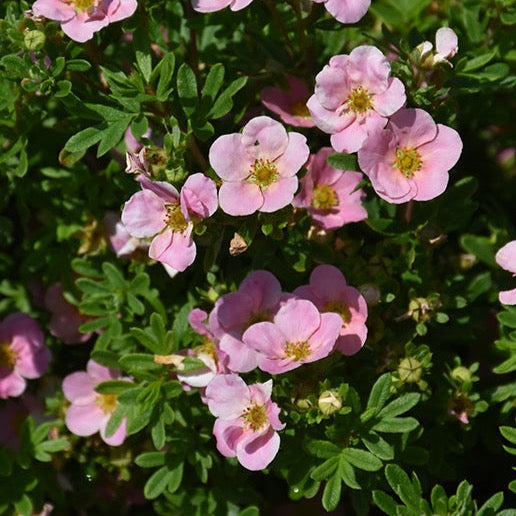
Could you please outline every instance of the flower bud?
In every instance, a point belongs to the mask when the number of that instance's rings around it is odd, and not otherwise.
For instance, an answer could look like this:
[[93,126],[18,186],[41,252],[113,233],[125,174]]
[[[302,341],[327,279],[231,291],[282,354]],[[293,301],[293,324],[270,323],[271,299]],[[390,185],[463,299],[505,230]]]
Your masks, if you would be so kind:
[[42,31],[36,30],[31,30],[24,33],[24,42],[26,49],[32,52],[39,50],[44,46],[46,39],[45,35]]
[[470,382],[472,378],[471,372],[467,368],[462,366],[457,366],[459,367],[454,368],[451,373],[452,378],[461,382]]
[[342,399],[338,393],[332,390],[327,390],[322,393],[319,397],[318,401],[318,405],[321,412],[325,415],[330,415],[338,411],[342,408]]
[[400,380],[405,383],[415,383],[419,382],[422,376],[422,364],[416,359],[412,357],[405,357],[399,364],[397,370]]

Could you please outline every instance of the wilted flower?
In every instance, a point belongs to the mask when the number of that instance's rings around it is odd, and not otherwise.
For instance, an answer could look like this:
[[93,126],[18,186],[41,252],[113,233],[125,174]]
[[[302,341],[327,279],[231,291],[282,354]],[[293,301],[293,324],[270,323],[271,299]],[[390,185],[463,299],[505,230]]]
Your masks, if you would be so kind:
[[257,383],[249,386],[237,375],[218,375],[211,381],[206,390],[206,396],[209,409],[216,418],[213,431],[217,441],[217,448],[221,454],[227,457],[236,457],[242,466],[254,471],[263,469],[269,465],[279,450],[280,438],[276,431],[283,429],[285,425],[279,420],[280,407],[270,400],[272,389],[272,380],[262,383]]

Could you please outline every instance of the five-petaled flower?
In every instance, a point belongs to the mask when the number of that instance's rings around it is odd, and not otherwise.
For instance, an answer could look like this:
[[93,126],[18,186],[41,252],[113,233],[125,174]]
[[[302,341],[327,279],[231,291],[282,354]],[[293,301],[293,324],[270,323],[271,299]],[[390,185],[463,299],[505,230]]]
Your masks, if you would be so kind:
[[316,77],[315,93],[308,101],[307,105],[317,127],[331,135],[331,144],[336,151],[350,153],[358,151],[367,137],[386,126],[388,117],[400,109],[406,101],[404,86],[399,79],[390,77],[391,67],[386,57],[376,47],[364,45],[356,48],[348,55],[338,55],[331,58],[329,62]]
[[42,16],[49,19],[59,21],[65,34],[77,42],[84,42],[92,38],[95,33],[111,23],[119,21],[129,17],[137,10],[137,0],[36,0],[32,6],[33,13],[37,16]]
[[274,458],[279,450],[280,438],[276,431],[283,429],[285,425],[279,420],[280,409],[277,404],[271,401],[272,385],[272,380],[262,383],[257,383],[249,386],[237,374],[217,375],[208,385],[206,389],[206,397],[209,409],[216,418],[213,431],[216,438],[218,451],[226,457],[236,457],[242,466],[254,471],[266,468]]
[[288,205],[292,200],[298,185],[297,173],[309,157],[309,150],[304,136],[295,132],[288,133],[280,123],[266,116],[255,118],[248,122],[241,133],[235,133],[221,136],[212,145],[209,152],[209,161],[216,173],[223,181],[219,191],[219,203],[222,210],[230,215],[249,215],[257,211],[266,212],[274,212]]
[[365,15],[371,4],[371,0],[312,0],[316,3],[323,3],[328,12],[341,23],[354,23],[360,20]]
[[449,178],[448,172],[459,159],[462,149],[462,142],[458,133],[450,127],[435,123],[431,116],[426,111],[419,109],[404,109],[392,116],[385,129],[376,132],[367,139],[358,153],[359,166],[371,181],[373,187],[378,195],[389,202],[397,204],[413,200],[424,201],[433,199],[445,191]]

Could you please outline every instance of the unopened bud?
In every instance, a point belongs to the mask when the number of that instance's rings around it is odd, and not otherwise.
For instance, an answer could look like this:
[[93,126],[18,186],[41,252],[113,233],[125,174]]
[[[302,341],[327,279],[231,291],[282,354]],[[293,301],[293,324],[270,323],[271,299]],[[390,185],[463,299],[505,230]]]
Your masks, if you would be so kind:
[[405,383],[415,383],[419,382],[422,376],[422,364],[416,359],[412,357],[407,357],[402,360],[399,364],[397,370],[400,380]]
[[36,30],[31,30],[24,33],[24,42],[26,49],[32,52],[39,50],[44,46],[46,39],[45,35],[42,31]]
[[328,390],[323,392],[320,396],[318,400],[318,405],[321,412],[325,415],[330,415],[338,411],[342,408],[342,399],[339,394],[332,390]]
[[303,398],[301,398],[296,400],[296,405],[299,409],[304,410],[309,410],[311,407],[312,409],[312,404],[309,399]]
[[471,373],[466,367],[462,366],[457,366],[459,367],[454,368],[451,373],[452,378],[461,382],[470,382],[472,378]]

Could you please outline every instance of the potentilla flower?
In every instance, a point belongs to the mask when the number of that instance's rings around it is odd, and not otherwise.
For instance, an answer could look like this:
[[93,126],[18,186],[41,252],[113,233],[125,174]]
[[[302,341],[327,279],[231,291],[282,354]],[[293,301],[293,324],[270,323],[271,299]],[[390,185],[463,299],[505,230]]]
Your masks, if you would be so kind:
[[258,383],[248,386],[237,374],[217,375],[209,384],[206,390],[206,396],[209,409],[216,418],[213,431],[217,441],[217,448],[224,457],[236,457],[242,466],[250,470],[256,471],[266,468],[274,458],[279,450],[280,438],[276,431],[282,429],[286,426],[279,420],[280,409],[277,404],[271,401],[272,385],[272,380],[262,383]]
[[129,17],[135,12],[137,5],[137,0],[36,0],[32,6],[32,11],[34,15],[43,17],[60,22],[63,32],[72,39],[82,43],[92,38],[95,33],[111,23],[119,21]]
[[225,8],[229,6],[232,11],[237,11],[242,9],[248,6],[253,0],[192,0],[193,9],[199,12],[204,13],[217,11]]
[[371,0],[312,0],[317,3],[323,3],[328,12],[341,23],[354,23],[360,20],[366,13],[370,6]]
[[251,119],[244,127],[242,132],[220,136],[212,145],[209,152],[209,161],[216,173],[224,181],[219,191],[219,203],[222,210],[230,215],[249,215],[257,211],[266,212],[274,212],[288,205],[292,200],[298,185],[297,173],[309,157],[309,150],[304,136],[295,132],[288,133],[280,123],[266,116]]
[[441,63],[445,63],[451,67],[453,67],[449,60],[458,52],[458,38],[455,32],[451,29],[447,27],[443,27],[438,29],[435,36],[436,50],[437,51],[433,52],[433,46],[431,42],[425,41],[417,46],[415,50],[415,54],[418,62],[424,67],[431,68]]
[[413,200],[424,201],[433,199],[445,191],[449,177],[448,171],[458,162],[462,149],[462,142],[458,133],[452,128],[436,123],[426,111],[419,109],[403,109],[391,117],[385,129],[376,132],[368,138],[358,153],[358,161],[361,169],[370,179],[373,187],[378,195],[389,202],[397,204]]
[[66,344],[79,344],[88,341],[92,334],[91,332],[87,333],[81,333],[78,327],[91,319],[86,316],[82,315],[75,306],[66,301],[63,294],[62,284],[56,283],[47,289],[44,301],[46,308],[50,311],[52,315],[49,326],[50,333],[61,340]]
[[327,264],[318,266],[311,272],[309,285],[299,287],[294,291],[294,295],[312,301],[321,312],[334,312],[341,317],[339,334],[334,347],[345,355],[352,355],[359,351],[363,346],[367,336],[367,328],[365,324],[368,314],[367,305],[364,298],[358,290],[348,285],[342,272],[336,267]]
[[272,322],[265,321],[254,324],[247,329],[242,338],[245,344],[257,351],[258,355],[258,367],[262,370],[272,374],[279,374],[296,368],[305,363],[313,362],[326,357],[332,352],[342,326],[342,319],[337,313],[320,313],[316,306],[309,300],[290,298],[285,301],[275,315]]
[[85,371],[74,372],[64,378],[62,387],[65,396],[71,403],[67,410],[65,418],[66,425],[70,432],[80,436],[89,436],[99,432],[103,441],[112,446],[118,446],[124,442],[126,435],[126,418],[123,419],[120,425],[110,437],[106,437],[106,427],[110,418],[118,406],[117,395],[113,394],[100,394],[95,391],[95,387],[100,383],[112,380],[125,380],[130,381],[130,379],[122,376],[119,371],[107,368],[90,359]]
[[[495,257],[497,264],[504,269],[510,272],[516,277],[516,240],[515,240],[508,243],[498,250]],[[501,291],[499,294],[499,301],[506,305],[516,305],[516,288],[511,290]]]
[[138,238],[152,238],[149,250],[149,256],[154,259],[170,266],[178,271],[183,271],[194,262],[196,254],[196,246],[192,237],[194,222],[204,219],[212,215],[217,210],[217,196],[215,183],[211,179],[199,173],[189,177],[184,184],[180,194],[173,186],[165,182],[157,181],[152,181],[141,174],[138,179],[142,187],[142,191],[136,193],[125,204],[122,214],[122,222],[131,236]]
[[356,188],[363,178],[362,174],[358,172],[337,170],[327,163],[327,157],[334,152],[330,147],[324,147],[316,154],[310,157],[307,167],[307,173],[301,180],[301,190],[294,199],[292,204],[296,207],[306,209],[314,221],[325,230],[337,229],[348,223],[367,219],[367,211],[362,205],[365,195],[364,191]]
[[348,55],[338,55],[331,58],[329,62],[316,77],[315,93],[308,101],[307,106],[317,127],[330,134],[332,147],[339,152],[353,153],[359,150],[367,136],[385,127],[388,118],[402,107],[406,99],[404,86],[399,79],[390,77],[391,67],[386,57],[376,47],[364,45],[356,48]]
[[261,91],[261,98],[263,105],[273,112],[279,115],[282,121],[293,126],[302,127],[312,127],[315,125],[311,119],[306,103],[309,97],[309,92],[306,83],[300,79],[294,76],[288,76],[287,80],[289,88],[286,90],[274,87],[268,87]]
[[51,357],[49,349],[45,346],[43,333],[35,320],[26,314],[19,312],[8,315],[0,324],[0,398],[4,399],[19,396],[26,390],[26,379],[33,379],[41,377],[47,371]]
[[238,291],[221,296],[217,301],[209,317],[209,325],[214,334],[219,340],[219,347],[227,356],[227,368],[234,372],[248,372],[255,368],[258,362],[257,354],[254,348],[250,347],[242,341],[242,335],[247,328],[257,322],[271,320],[278,309],[282,294],[280,283],[272,273],[260,269],[250,274],[240,285]]

